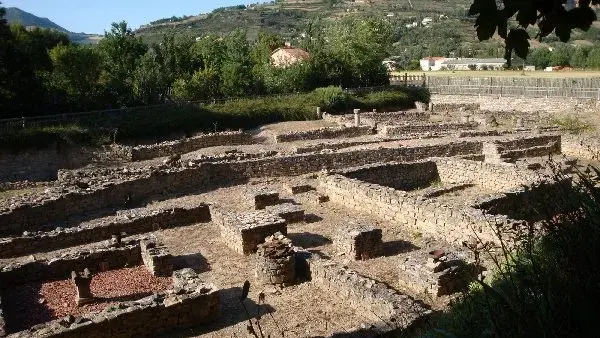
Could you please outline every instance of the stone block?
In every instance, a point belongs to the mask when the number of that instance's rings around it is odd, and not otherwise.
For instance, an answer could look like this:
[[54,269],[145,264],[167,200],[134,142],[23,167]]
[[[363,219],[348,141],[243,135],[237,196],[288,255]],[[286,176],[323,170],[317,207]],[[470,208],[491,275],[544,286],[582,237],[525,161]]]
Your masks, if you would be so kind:
[[364,260],[377,257],[381,254],[383,242],[382,241],[382,230],[377,228],[366,226],[356,225],[349,228],[343,228],[339,229],[335,242],[338,251],[345,254],[350,258],[356,260]]
[[294,184],[290,183],[288,184],[284,184],[284,189],[291,194],[295,194],[294,195],[307,192],[314,190],[316,190],[312,186],[308,184],[304,184],[300,183],[301,184]]
[[305,210],[300,206],[295,204],[289,203],[283,203],[285,204],[280,204],[272,206],[268,206],[266,209],[267,211],[276,215],[286,220],[287,223],[298,223],[304,221]]
[[417,294],[426,294],[434,298],[455,293],[464,290],[476,276],[478,271],[476,267],[473,263],[469,263],[462,257],[455,253],[436,250],[428,254],[422,251],[418,251],[405,258],[400,264],[399,273],[399,284]]
[[145,239],[140,242],[142,259],[144,264],[153,275],[167,277],[172,275],[173,271],[173,258],[165,246],[159,244],[153,239]]
[[246,213],[221,212],[216,219],[220,229],[221,237],[229,247],[240,254],[249,255],[257,251],[258,245],[264,242],[265,238],[279,232],[285,236],[287,233],[287,224],[284,218],[263,211],[255,211]]
[[314,205],[319,205],[321,204],[329,201],[329,196],[323,194],[315,191],[308,191],[308,192],[296,195],[300,200],[302,203],[306,203]]
[[251,207],[257,210],[263,210],[268,206],[275,205],[279,203],[279,193],[275,191],[263,188],[249,192],[249,198]]

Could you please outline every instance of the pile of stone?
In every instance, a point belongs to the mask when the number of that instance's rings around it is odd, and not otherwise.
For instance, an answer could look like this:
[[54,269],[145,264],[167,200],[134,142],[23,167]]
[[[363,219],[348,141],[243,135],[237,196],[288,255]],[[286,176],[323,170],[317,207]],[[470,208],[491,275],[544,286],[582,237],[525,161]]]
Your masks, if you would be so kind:
[[267,237],[264,243],[258,246],[256,263],[255,276],[258,283],[263,284],[270,284],[289,285],[294,283],[296,278],[296,265],[295,252],[291,241],[281,233],[277,233],[272,236]]

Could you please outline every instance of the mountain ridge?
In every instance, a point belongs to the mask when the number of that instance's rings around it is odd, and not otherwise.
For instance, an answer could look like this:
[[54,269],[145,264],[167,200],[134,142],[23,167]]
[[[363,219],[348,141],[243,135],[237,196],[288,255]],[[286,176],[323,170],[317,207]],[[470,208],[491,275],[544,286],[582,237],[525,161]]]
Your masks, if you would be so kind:
[[37,27],[46,29],[50,29],[67,34],[73,43],[88,44],[97,43],[99,35],[83,33],[72,32],[59,25],[47,18],[38,16],[15,7],[7,7],[5,18],[9,24],[17,23],[27,27]]

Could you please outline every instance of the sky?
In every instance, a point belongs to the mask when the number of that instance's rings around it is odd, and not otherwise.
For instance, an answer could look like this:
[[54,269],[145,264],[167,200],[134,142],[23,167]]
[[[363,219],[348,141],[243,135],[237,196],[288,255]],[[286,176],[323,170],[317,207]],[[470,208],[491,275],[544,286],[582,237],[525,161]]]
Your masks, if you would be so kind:
[[172,0],[168,1],[162,0],[0,0],[3,7],[16,7],[40,17],[45,17],[66,29],[73,32],[82,32],[94,34],[103,34],[105,30],[109,30],[111,23],[126,20],[133,29],[137,28],[141,25],[155,20],[175,16],[194,15],[211,12],[215,8],[235,5],[257,3],[257,0],[252,1],[236,0]]

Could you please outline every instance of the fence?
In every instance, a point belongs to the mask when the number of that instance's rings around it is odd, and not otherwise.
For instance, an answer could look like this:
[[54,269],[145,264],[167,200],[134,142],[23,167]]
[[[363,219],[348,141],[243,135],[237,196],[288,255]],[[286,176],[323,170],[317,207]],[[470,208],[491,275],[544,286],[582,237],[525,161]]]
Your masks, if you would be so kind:
[[595,77],[583,78],[532,78],[510,77],[467,77],[436,76],[427,78],[426,84],[432,94],[459,95],[486,95],[516,97],[547,98],[572,98],[593,99],[600,100],[600,78]]

